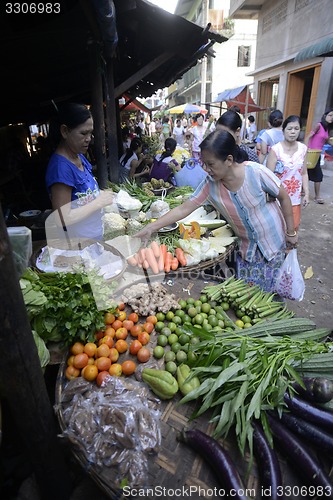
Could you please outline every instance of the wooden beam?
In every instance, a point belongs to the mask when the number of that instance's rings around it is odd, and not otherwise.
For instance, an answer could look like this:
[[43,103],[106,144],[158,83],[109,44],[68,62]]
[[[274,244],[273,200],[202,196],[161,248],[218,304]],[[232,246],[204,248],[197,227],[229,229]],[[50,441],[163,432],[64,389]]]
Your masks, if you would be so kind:
[[119,180],[119,165],[118,156],[119,146],[118,144],[117,123],[119,116],[119,112],[117,112],[118,100],[116,100],[114,86],[114,72],[113,59],[108,59],[106,67],[106,111],[107,127],[108,149],[108,168],[110,181],[117,184]]
[[2,401],[6,403],[15,430],[20,437],[34,472],[36,481],[39,488],[40,498],[54,500],[69,500],[71,495],[71,487],[68,466],[65,461],[57,439],[57,433],[53,409],[49,399],[36,347],[29,322],[19,283],[19,278],[15,267],[9,239],[2,212],[0,207],[0,340],[0,396]]
[[134,74],[129,78],[116,87],[115,86],[114,93],[116,99],[122,97],[123,93],[132,87],[139,81],[148,75],[157,68],[164,64],[175,55],[167,51],[162,54],[151,61]]

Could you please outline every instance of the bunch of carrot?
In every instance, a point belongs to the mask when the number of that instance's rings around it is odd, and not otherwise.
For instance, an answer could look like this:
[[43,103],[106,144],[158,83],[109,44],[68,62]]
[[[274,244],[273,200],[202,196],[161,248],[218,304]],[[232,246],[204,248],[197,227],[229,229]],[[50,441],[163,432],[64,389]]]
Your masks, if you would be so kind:
[[156,274],[163,271],[167,273],[171,270],[175,271],[180,266],[186,266],[187,261],[183,250],[180,248],[175,248],[175,255],[168,251],[166,244],[160,244],[153,240],[148,247],[142,248],[135,254],[131,256],[127,259],[128,263],[133,266],[137,266],[141,268],[147,269],[151,268],[152,272]]

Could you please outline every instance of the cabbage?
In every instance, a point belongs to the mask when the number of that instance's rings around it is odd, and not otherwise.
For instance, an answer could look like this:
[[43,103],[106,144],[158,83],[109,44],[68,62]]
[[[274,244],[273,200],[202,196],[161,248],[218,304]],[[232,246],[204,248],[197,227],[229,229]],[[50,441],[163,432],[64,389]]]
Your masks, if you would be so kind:
[[50,361],[50,353],[46,346],[46,345],[43,339],[33,330],[32,331],[33,337],[36,345],[40,362],[42,368],[45,368],[46,366]]

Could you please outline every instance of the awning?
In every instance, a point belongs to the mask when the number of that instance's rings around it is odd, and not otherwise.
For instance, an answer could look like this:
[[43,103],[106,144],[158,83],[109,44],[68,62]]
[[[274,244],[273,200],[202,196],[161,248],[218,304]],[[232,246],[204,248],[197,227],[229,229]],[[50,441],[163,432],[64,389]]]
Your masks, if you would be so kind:
[[226,101],[228,109],[229,108],[234,105],[238,106],[240,109],[240,113],[244,114],[247,110],[248,113],[256,112],[264,110],[265,108],[256,105],[248,91],[248,85],[243,85],[243,86],[236,88],[226,90],[218,94],[217,98],[213,101],[214,103]]
[[134,112],[139,110],[146,113],[150,113],[151,109],[147,107],[137,99],[129,99],[125,94],[122,99],[126,102],[121,102],[121,100],[119,100],[119,104],[120,112],[125,111],[130,112]]
[[294,62],[299,62],[316,57],[322,57],[333,56],[333,38],[327,38],[323,40],[314,44],[303,49],[298,53],[294,59]]

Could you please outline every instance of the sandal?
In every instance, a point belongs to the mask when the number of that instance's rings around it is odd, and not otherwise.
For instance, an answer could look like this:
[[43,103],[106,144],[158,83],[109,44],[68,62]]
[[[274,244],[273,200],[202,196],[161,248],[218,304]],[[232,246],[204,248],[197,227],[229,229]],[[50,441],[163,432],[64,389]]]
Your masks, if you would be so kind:
[[324,200],[320,198],[313,200],[316,202],[314,203],[320,204],[324,204]]

